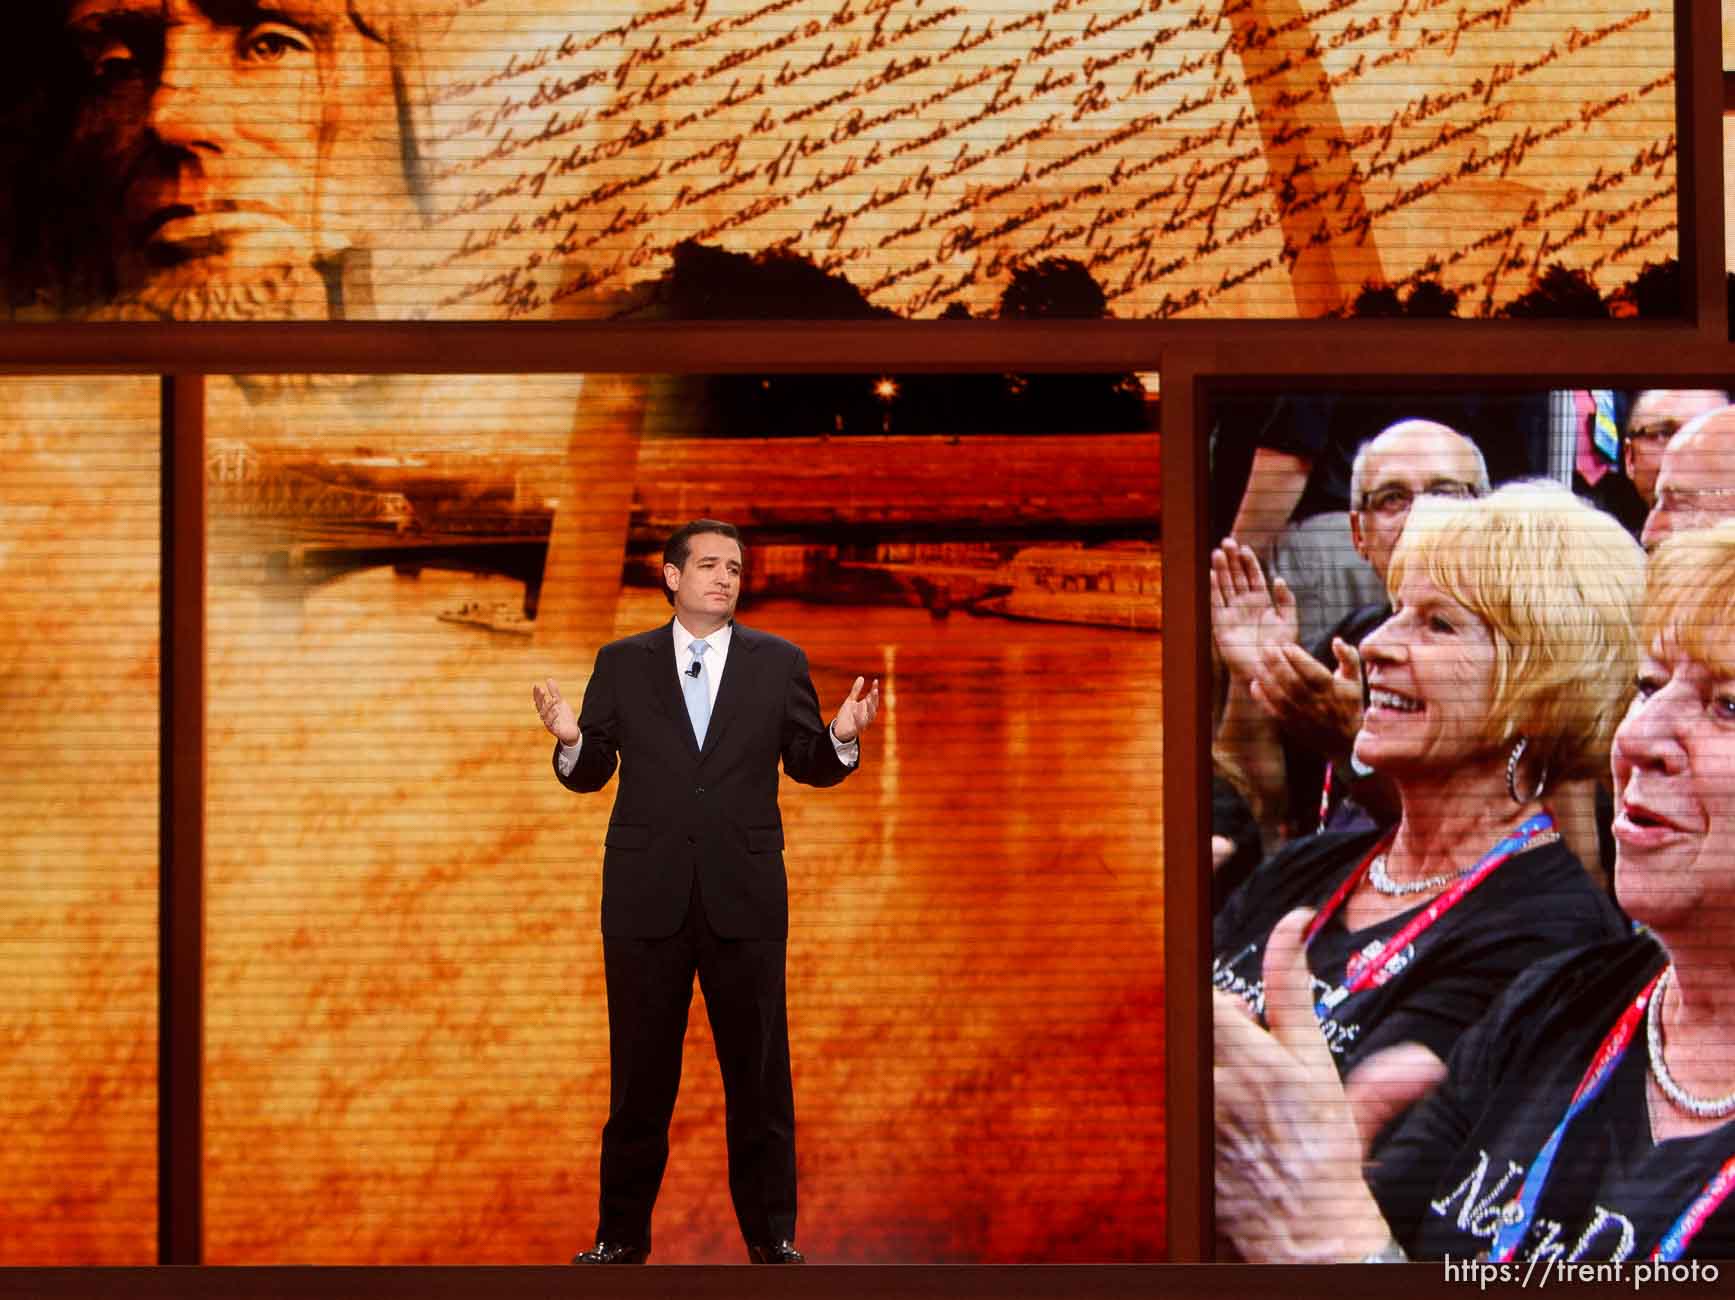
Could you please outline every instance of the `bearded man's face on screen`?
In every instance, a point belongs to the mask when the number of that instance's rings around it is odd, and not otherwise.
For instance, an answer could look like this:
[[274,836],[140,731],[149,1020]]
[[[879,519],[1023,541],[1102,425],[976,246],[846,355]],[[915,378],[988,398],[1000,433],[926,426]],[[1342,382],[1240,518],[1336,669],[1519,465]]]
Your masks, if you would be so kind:
[[376,215],[387,221],[393,195],[407,192],[390,50],[355,5],[339,0],[72,0],[65,5],[63,35],[73,54],[69,139],[55,170],[78,239],[76,308],[89,314],[157,319],[218,319],[325,315],[328,293],[319,268],[353,241],[338,213],[355,216],[347,191],[372,189]]

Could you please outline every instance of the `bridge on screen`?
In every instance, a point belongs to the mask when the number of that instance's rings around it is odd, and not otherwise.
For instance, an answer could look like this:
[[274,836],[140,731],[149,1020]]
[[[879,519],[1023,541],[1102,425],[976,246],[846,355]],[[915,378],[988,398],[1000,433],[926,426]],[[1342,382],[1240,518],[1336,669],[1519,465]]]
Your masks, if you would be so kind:
[[343,461],[262,452],[243,443],[212,443],[207,455],[207,511],[215,534],[261,561],[263,578],[274,583],[314,586],[369,568],[388,567],[409,578],[429,569],[504,575],[525,583],[524,614],[534,618],[542,581],[552,520],[551,506],[524,503],[521,493],[503,494],[498,483],[452,473],[414,458],[366,458]]
[[[702,515],[738,523],[749,545],[755,595],[825,592],[837,598],[880,599],[897,594],[940,612],[1004,593],[1010,581],[1004,567],[1021,546],[1153,539],[1158,530],[1160,440],[1148,434],[933,437],[646,439],[640,446],[622,564],[627,581],[658,584],[662,541],[681,522]],[[525,482],[559,482],[554,464],[514,465],[506,458],[426,453],[396,456],[338,455],[316,449],[263,450],[238,442],[212,442],[207,459],[208,509],[214,532],[254,559],[267,581],[312,586],[367,568],[387,566],[408,577],[428,568],[509,576],[525,584],[524,616],[536,616],[557,502]]]

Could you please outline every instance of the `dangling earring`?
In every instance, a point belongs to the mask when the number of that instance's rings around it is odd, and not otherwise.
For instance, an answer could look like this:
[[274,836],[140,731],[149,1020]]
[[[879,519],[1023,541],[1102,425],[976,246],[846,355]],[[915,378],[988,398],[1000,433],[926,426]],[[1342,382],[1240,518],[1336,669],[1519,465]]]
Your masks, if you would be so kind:
[[1542,764],[1534,790],[1527,795],[1521,795],[1517,787],[1517,778],[1519,764],[1528,744],[1527,738],[1521,735],[1513,748],[1506,767],[1506,783],[1509,794],[1515,803],[1521,805],[1540,798],[1546,786],[1548,771],[1546,761]]

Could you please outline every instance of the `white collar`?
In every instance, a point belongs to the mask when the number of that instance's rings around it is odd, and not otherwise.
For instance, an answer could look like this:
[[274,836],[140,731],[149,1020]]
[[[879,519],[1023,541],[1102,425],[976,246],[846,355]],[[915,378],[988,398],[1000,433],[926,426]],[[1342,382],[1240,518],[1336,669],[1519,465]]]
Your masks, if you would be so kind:
[[[712,663],[721,662],[727,655],[732,637],[733,621],[726,623],[703,638],[709,646],[709,653],[716,656]],[[675,654],[678,663],[683,663],[689,655],[689,647],[697,638],[684,627],[677,616],[672,621]]]

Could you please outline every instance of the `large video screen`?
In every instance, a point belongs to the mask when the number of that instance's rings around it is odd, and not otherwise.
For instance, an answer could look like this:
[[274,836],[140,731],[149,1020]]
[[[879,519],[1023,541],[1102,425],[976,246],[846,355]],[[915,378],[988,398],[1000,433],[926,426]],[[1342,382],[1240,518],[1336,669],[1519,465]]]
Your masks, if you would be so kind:
[[581,0],[297,0],[290,4],[190,2],[175,22],[146,0],[59,0],[22,14],[6,55],[0,221],[7,305],[18,318],[519,320],[679,313],[668,279],[686,256],[728,255],[835,276],[831,293],[723,301],[713,314],[755,316],[1016,316],[1031,303],[1008,290],[1017,270],[1060,259],[1089,273],[1098,316],[1313,317],[1351,309],[1364,288],[1438,287],[1463,317],[1501,313],[1557,269],[1605,300],[1677,251],[1673,16],[1669,5],[1444,5],[1401,0],[1206,5],[1118,0],[963,0],[671,0],[618,7]]
[[[860,677],[878,681],[882,704],[854,774],[833,789],[780,783],[788,894],[787,1008],[797,1123],[800,1249],[821,1263],[1131,1262],[1165,1257],[1159,454],[1154,376],[870,376],[300,376],[212,381],[207,412],[210,493],[206,1257],[211,1263],[558,1263],[591,1244],[610,1082],[610,1030],[599,909],[615,784],[587,796],[561,788],[531,690],[549,677],[577,703],[604,643],[669,623],[661,558],[670,531],[696,516],[736,523],[746,552],[739,623],[798,643],[828,720]],[[736,1262],[746,1257],[730,1204],[723,1093],[702,995],[695,995],[654,1233],[653,1263]]]

